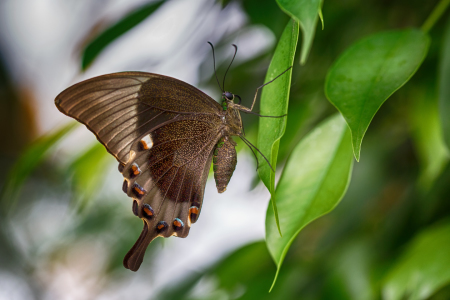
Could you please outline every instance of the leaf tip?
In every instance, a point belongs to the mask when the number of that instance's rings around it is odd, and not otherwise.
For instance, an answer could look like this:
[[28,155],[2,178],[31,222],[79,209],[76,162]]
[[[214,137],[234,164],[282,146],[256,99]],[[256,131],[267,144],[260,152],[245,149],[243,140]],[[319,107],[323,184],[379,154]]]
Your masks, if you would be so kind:
[[271,286],[269,290],[269,294],[273,289],[277,280],[278,275],[280,270],[280,266],[277,266],[277,270],[273,281]]
[[306,57],[304,57],[302,56],[299,63],[301,66],[304,66],[306,61]]
[[278,231],[280,235],[281,238],[282,236],[281,228],[278,221],[278,220],[277,221],[277,225]]
[[353,130],[351,130],[352,138],[352,145],[354,156],[357,162],[359,162],[360,158],[360,154],[362,141],[362,137],[355,137]]
[[360,160],[360,149],[355,149],[355,148],[353,149],[354,155],[354,156],[357,162],[361,161]]
[[324,21],[323,17],[322,10],[320,7],[318,13],[321,23],[322,27],[322,30],[324,30]]

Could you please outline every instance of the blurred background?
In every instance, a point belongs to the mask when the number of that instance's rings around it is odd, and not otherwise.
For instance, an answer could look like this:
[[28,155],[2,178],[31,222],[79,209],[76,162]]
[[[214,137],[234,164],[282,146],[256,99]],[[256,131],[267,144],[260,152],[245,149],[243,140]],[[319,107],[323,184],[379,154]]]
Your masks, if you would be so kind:
[[[176,0],[161,2],[138,0],[1,0],[0,5],[0,219],[0,299],[380,299],[380,282],[390,267],[414,236],[430,225],[446,221],[450,215],[450,173],[447,150],[441,144],[430,151],[426,141],[437,119],[437,81],[446,15],[430,31],[432,40],[428,56],[416,75],[386,102],[375,117],[365,137],[361,162],[355,164],[351,184],[345,197],[334,211],[314,222],[302,231],[289,251],[274,290],[268,294],[276,269],[264,243],[264,224],[269,194],[258,179],[252,154],[239,143],[238,165],[225,194],[218,195],[213,181],[208,181],[201,216],[186,239],[158,239],[150,245],[141,269],[136,274],[122,267],[122,259],[140,234],[142,222],[131,213],[131,200],[121,192],[122,176],[117,170],[117,163],[85,128],[59,112],[54,105],[55,96],[72,84],[97,75],[122,71],[145,71],[174,77],[196,86],[218,101],[222,95],[214,77],[210,41],[216,46],[216,62],[219,79],[223,76],[234,51],[233,42],[240,48],[227,76],[226,89],[241,96],[245,105],[250,105],[256,88],[262,84],[275,46],[289,18],[274,1],[248,0],[215,1],[207,0]],[[400,0],[329,0],[323,6],[325,29],[319,27],[307,63],[301,67],[297,56],[294,66],[287,129],[280,146],[280,167],[300,139],[316,124],[336,112],[322,91],[327,70],[340,54],[354,42],[368,35],[386,30],[421,26],[438,1]],[[247,137],[256,144],[258,117],[243,114]],[[430,299],[450,299],[450,286],[444,284]]]

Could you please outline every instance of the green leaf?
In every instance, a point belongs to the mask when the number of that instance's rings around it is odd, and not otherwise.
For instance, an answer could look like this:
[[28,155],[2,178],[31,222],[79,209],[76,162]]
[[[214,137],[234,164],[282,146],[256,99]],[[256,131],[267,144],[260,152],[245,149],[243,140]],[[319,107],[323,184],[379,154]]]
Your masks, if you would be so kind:
[[281,9],[294,19],[299,23],[302,30],[303,36],[303,40],[301,53],[301,57],[300,61],[302,65],[305,63],[312,45],[313,40],[321,6],[321,0],[276,0]]
[[450,148],[450,83],[449,85],[450,79],[450,19],[449,17],[446,27],[443,40],[443,46],[440,59],[439,86],[439,104],[440,118],[442,125],[443,134],[444,140],[448,148]]
[[[270,81],[293,65],[298,37],[299,28],[297,22],[291,19],[287,25],[279,41],[266,75],[266,82]],[[272,116],[281,116],[287,114],[288,105],[291,81],[292,69],[284,74],[278,79],[264,87],[262,92],[260,110],[261,115]],[[258,148],[267,158],[274,170],[276,169],[277,159],[280,140],[285,131],[286,123],[287,118],[266,118],[259,118]],[[258,153],[258,160],[264,163],[258,168],[258,174],[272,195],[272,202],[276,220],[278,225],[278,219],[276,211],[276,202],[273,198],[274,194],[275,178],[275,174],[262,157]]]
[[49,149],[56,145],[64,136],[75,128],[78,123],[76,122],[71,122],[54,133],[42,136],[38,139],[27,148],[12,168],[8,176],[0,198],[2,205],[6,206],[6,210],[13,204],[23,184],[29,176],[45,157]]
[[274,224],[273,211],[268,207],[266,218],[266,241],[269,251],[277,266],[277,273],[273,283],[274,285],[286,254],[295,238],[306,225],[321,216],[329,212],[339,203],[346,191],[350,180],[353,161],[351,146],[350,133],[346,124],[340,115],[335,115],[318,126],[310,133],[296,146],[287,162],[276,190],[277,203],[280,219],[280,225],[283,229],[284,235],[280,237]]
[[325,91],[328,100],[341,112],[351,129],[354,157],[359,161],[362,140],[372,119],[385,100],[408,81],[420,66],[427,52],[429,44],[429,38],[427,34],[414,29],[394,31],[380,33],[369,37],[358,42],[349,48],[336,62],[331,68],[326,78]]
[[441,288],[450,283],[450,220],[445,222],[431,227],[418,234],[407,247],[396,263],[385,278],[383,286],[383,299],[391,300],[400,299],[426,299]]
[[412,98],[412,103],[410,111],[410,121],[413,139],[421,166],[419,181],[419,185],[423,190],[428,190],[436,179],[442,172],[449,159],[449,153],[445,145],[442,135],[442,130],[440,125],[437,98],[433,89],[427,93],[420,93],[420,91],[416,91],[416,97]]
[[103,145],[99,143],[95,143],[93,146],[79,156],[68,166],[68,172],[73,173],[73,182],[78,198],[78,206],[80,211],[86,207],[87,201],[92,200],[95,196],[99,194],[98,192],[105,178],[105,175],[108,171],[108,164],[111,158]]
[[137,9],[128,14],[124,18],[105,30],[87,45],[82,54],[82,70],[86,70],[89,66],[94,60],[101,52],[105,48],[111,43],[118,38],[139,24],[159,8],[164,1],[155,1],[157,2],[152,2]]

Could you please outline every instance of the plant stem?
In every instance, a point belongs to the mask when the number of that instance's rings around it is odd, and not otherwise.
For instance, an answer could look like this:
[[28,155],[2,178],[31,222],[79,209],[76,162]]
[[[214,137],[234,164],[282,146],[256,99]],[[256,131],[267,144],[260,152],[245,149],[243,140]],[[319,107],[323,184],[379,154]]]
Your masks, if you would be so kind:
[[445,11],[450,3],[450,0],[441,0],[429,16],[422,26],[421,30],[426,33],[430,30],[439,19]]

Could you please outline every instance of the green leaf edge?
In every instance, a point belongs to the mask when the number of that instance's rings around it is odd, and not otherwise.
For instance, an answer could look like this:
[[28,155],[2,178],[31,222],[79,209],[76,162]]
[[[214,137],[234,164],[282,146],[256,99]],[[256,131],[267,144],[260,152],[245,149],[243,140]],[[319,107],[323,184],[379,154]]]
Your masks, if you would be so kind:
[[[423,32],[426,39],[427,45],[422,58],[420,62],[403,84],[402,84],[390,94],[386,97],[375,112],[375,113],[370,120],[369,124],[362,134],[360,139],[355,142],[354,135],[349,125],[352,141],[352,147],[355,159],[359,163],[362,141],[373,119],[378,111],[381,107],[391,96],[408,82],[415,74],[422,64],[424,60],[428,53],[429,48],[431,39],[427,33]],[[347,122],[347,121],[344,115],[334,103],[330,99],[327,91],[328,89],[329,78],[331,73],[332,68],[342,59],[348,55],[350,49],[370,38],[376,35],[384,33],[380,32],[364,38],[354,43],[349,47],[345,51],[333,64],[330,68],[327,74],[325,81],[325,87],[324,89],[325,95],[330,103],[338,110]],[[412,29],[395,30],[398,31],[402,31],[413,30],[422,31],[416,28],[410,28]],[[389,32],[388,30],[383,32]]]

